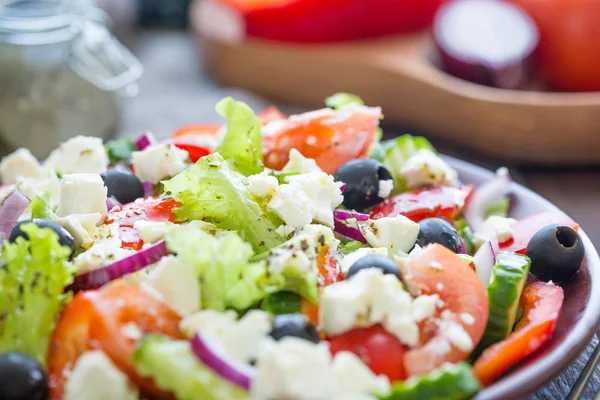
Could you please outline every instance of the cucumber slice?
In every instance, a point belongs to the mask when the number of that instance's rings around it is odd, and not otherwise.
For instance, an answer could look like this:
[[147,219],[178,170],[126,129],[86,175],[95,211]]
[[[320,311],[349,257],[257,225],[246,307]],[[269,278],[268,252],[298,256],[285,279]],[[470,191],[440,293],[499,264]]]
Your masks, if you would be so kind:
[[394,193],[405,191],[407,188],[406,183],[400,172],[402,167],[411,156],[421,149],[428,149],[437,154],[435,149],[428,140],[423,137],[406,134],[394,139],[381,143],[379,150],[370,156],[377,159],[387,167],[394,179]]
[[491,282],[487,289],[487,294],[489,305],[489,314],[487,326],[479,346],[481,351],[489,346],[502,340],[508,336],[512,331],[516,320],[519,307],[519,301],[524,285],[526,284],[531,263],[529,257],[511,252],[500,252],[496,259],[496,264],[493,269]]
[[469,364],[465,362],[457,364],[444,364],[439,368],[427,374],[411,378],[403,382],[397,383],[392,386],[391,394],[381,399],[385,400],[420,400],[425,399],[448,400],[456,400],[469,399],[482,388],[474,376]]
[[249,398],[249,394],[242,389],[237,387],[222,379],[203,364],[193,355],[188,341],[175,341],[159,335],[147,335],[139,343],[133,358],[135,368],[142,376],[151,377],[159,388],[172,392],[177,400],[193,400],[197,399],[210,400],[240,400]]

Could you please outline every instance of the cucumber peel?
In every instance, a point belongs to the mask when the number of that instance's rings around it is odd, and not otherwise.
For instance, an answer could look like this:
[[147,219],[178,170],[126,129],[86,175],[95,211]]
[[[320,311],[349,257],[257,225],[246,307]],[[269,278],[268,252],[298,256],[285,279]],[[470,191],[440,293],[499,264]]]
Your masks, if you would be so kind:
[[145,377],[150,377],[159,388],[173,393],[177,400],[193,400],[197,399],[210,400],[243,400],[249,398],[249,394],[242,389],[222,379],[197,359],[192,352],[189,342],[174,340],[158,335],[147,335],[139,343],[133,357],[133,361],[136,371]]
[[486,288],[489,305],[489,316],[485,332],[479,345],[480,351],[506,338],[512,331],[517,317],[519,306],[519,300],[523,289],[526,284],[531,263],[530,259],[526,256],[510,252],[500,252],[497,257],[495,266],[492,271],[492,276],[490,285]]
[[470,365],[464,361],[458,364],[445,364],[433,371],[427,374],[410,378],[406,381],[393,384],[390,395],[384,397],[380,397],[381,400],[420,400],[424,399],[445,400],[461,400],[470,398],[481,389],[481,386],[474,376]]

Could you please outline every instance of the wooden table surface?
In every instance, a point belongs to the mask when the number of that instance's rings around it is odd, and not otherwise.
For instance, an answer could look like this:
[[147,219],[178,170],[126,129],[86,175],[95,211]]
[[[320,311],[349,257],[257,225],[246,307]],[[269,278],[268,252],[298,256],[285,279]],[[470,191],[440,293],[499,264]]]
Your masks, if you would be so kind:
[[[195,44],[189,35],[182,31],[154,30],[143,30],[125,38],[125,42],[141,60],[146,70],[141,82],[140,94],[137,98],[125,100],[125,110],[119,133],[120,136],[136,136],[141,132],[151,130],[158,138],[167,137],[176,128],[185,124],[221,121],[214,110],[214,105],[222,98],[229,95],[246,102],[257,111],[271,104],[268,100],[257,97],[240,90],[221,87],[202,71],[200,58]],[[546,197],[577,220],[595,243],[600,243],[600,213],[595,210],[600,204],[600,168],[574,169],[530,168],[508,164],[514,179]],[[531,399],[564,399],[575,381],[597,342],[594,340],[581,357],[560,376],[535,394]],[[487,168],[494,169],[503,165],[501,160],[483,159],[453,146],[450,141],[432,141],[441,152],[461,158]],[[600,389],[600,374],[596,373],[593,381],[584,398],[591,399],[595,390]],[[392,136],[405,132],[400,127],[384,127],[385,136]],[[277,104],[285,113],[298,112],[303,110],[287,105]]]

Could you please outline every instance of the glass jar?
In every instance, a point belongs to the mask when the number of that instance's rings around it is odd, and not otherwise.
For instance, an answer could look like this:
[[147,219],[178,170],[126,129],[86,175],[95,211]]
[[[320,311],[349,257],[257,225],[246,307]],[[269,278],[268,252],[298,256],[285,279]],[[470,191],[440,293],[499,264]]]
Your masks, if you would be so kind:
[[138,89],[137,82],[144,70],[136,57],[112,35],[107,27],[107,15],[87,0],[9,0],[7,5],[0,5],[0,139],[3,153],[27,146],[38,158],[43,158],[61,142],[76,135],[97,136],[105,139],[113,135],[122,112],[120,98],[124,96],[136,96]]

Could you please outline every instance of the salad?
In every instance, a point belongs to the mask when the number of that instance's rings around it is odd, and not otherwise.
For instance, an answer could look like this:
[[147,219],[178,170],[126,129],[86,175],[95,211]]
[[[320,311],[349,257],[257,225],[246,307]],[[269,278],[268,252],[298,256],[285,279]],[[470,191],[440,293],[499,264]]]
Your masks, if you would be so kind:
[[222,126],[196,125],[180,128],[168,141],[159,142],[149,133],[134,141],[122,139],[104,144],[100,139],[80,136],[64,142],[42,163],[23,148],[0,160],[1,191],[0,218],[0,398],[8,400],[283,399],[468,399],[544,345],[554,331],[565,295],[559,283],[573,278],[583,262],[584,248],[576,223],[560,213],[544,212],[519,220],[509,218],[511,181],[507,169],[498,170],[495,178],[480,187],[462,183],[457,173],[425,138],[408,135],[381,142],[381,108],[365,106],[359,97],[341,93],[328,98],[324,109],[287,117],[274,108],[257,115],[245,104],[226,97],[215,108],[227,120]]

